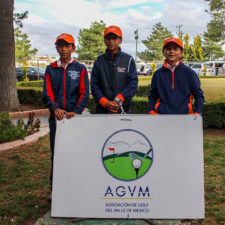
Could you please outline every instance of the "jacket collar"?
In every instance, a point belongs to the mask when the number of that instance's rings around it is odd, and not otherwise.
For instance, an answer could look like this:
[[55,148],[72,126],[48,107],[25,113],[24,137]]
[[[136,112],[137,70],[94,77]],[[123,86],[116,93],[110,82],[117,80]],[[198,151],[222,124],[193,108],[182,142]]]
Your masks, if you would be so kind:
[[[50,64],[50,66],[54,67],[55,68],[62,68],[62,66],[60,60],[59,60],[57,61],[56,61]],[[65,68],[70,64],[75,62],[77,60],[71,59],[71,61],[67,64]]]
[[121,49],[119,46],[118,51],[119,52],[114,53],[110,53],[106,48],[105,54],[107,58],[112,59],[113,59],[121,54]]
[[164,67],[167,69],[171,70],[172,72],[176,70],[179,66],[181,64],[181,60],[180,60],[175,64],[177,65],[171,66],[169,65],[166,60],[165,60],[163,64],[163,68]]

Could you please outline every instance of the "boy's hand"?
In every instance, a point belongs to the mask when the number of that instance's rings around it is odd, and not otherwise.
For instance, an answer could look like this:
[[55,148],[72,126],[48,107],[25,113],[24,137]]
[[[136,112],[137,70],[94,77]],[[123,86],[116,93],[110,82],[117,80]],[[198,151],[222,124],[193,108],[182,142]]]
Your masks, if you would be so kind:
[[108,101],[106,104],[105,108],[108,109],[108,110],[110,114],[114,114],[117,113],[117,112],[120,107],[116,101],[115,100],[113,101]]
[[66,114],[66,118],[69,119],[70,119],[76,115],[76,113],[72,112],[67,112]]
[[58,108],[54,110],[54,113],[56,117],[58,120],[62,120],[64,118],[64,114],[68,113],[64,110],[59,108]]

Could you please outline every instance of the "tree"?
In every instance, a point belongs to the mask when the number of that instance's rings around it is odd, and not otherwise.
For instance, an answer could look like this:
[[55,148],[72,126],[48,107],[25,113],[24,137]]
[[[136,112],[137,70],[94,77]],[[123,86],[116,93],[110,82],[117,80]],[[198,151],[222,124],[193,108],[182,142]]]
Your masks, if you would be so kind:
[[189,44],[190,38],[188,34],[186,34],[183,39],[184,39],[183,44],[183,52],[184,50],[183,55],[183,59],[186,61],[190,61],[192,57],[192,47],[190,43]]
[[16,25],[21,28],[23,27],[22,20],[27,18],[28,16],[28,11],[26,11],[22,13],[14,13],[13,15],[13,19]]
[[203,61],[204,57],[203,59],[202,48],[202,43],[201,38],[198,34],[196,37],[194,37],[193,50],[193,54],[194,60],[199,61]]
[[80,30],[78,39],[79,43],[79,44],[78,48],[76,52],[78,55],[78,59],[81,60],[92,60],[96,59],[97,56],[103,53],[104,53],[106,47],[105,47],[103,35],[104,35],[104,31],[106,27],[106,25],[102,20],[99,22],[95,21],[94,23],[93,21],[89,29],[84,29]]
[[15,61],[15,50],[14,35],[13,20],[13,16],[14,0],[1,0],[0,15],[0,50],[1,48],[0,55],[0,97],[1,95],[0,102],[0,111],[15,111],[20,109],[20,106],[17,93],[16,84]]
[[172,32],[170,31],[160,23],[156,23],[153,27],[151,34],[147,37],[147,40],[143,40],[142,43],[146,46],[147,50],[138,54],[138,57],[146,61],[148,60],[149,61],[153,60],[153,59],[162,61],[164,57],[163,58],[162,47],[165,39],[170,37],[172,36]]
[[27,75],[28,65],[28,60],[37,53],[38,49],[34,48],[35,49],[31,49],[31,43],[29,39],[28,40],[28,36],[26,33],[22,33],[22,31],[18,28],[16,28],[14,32],[15,38],[15,51],[16,61],[22,64],[23,69],[25,73],[25,81],[28,81]]
[[219,42],[223,45],[225,41],[225,4],[224,0],[206,0],[204,1],[209,2],[209,10],[206,10],[206,13],[207,12],[211,15],[212,19],[207,25],[207,32],[205,32],[204,36],[212,40],[212,41]]
[[204,34],[204,42],[203,53],[205,57],[211,60],[218,58],[223,56],[224,54],[222,47],[223,44],[224,46],[225,40],[225,4],[224,0],[206,0],[204,1],[209,2],[209,10],[205,10],[211,15],[211,20],[207,25],[207,30]]

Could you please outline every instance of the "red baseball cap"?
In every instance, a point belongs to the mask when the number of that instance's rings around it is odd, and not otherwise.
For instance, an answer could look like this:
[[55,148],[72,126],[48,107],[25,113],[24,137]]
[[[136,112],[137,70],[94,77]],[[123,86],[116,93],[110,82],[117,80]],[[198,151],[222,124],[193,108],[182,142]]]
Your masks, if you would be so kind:
[[110,26],[106,28],[105,29],[104,34],[104,38],[107,34],[112,33],[120,37],[121,39],[122,37],[122,32],[120,28],[116,26],[112,26],[114,25]]
[[62,33],[64,34],[59,35],[56,40],[56,41],[55,43],[56,45],[59,40],[63,40],[67,42],[75,45],[75,41],[72,35],[66,33]]
[[169,38],[164,41],[163,49],[164,51],[165,46],[170,43],[172,42],[175,43],[183,49],[183,45],[180,39],[172,37]]

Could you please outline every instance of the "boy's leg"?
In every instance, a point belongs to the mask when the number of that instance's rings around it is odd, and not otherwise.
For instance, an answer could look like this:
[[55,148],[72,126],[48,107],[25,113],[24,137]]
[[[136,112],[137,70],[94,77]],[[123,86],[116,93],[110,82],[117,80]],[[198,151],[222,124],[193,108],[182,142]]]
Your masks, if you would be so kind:
[[56,128],[56,124],[55,117],[50,117],[49,120],[50,136],[50,140],[51,156],[51,170],[49,180],[50,178],[50,189],[52,192],[52,186],[53,170],[53,164],[54,154],[55,138]]

